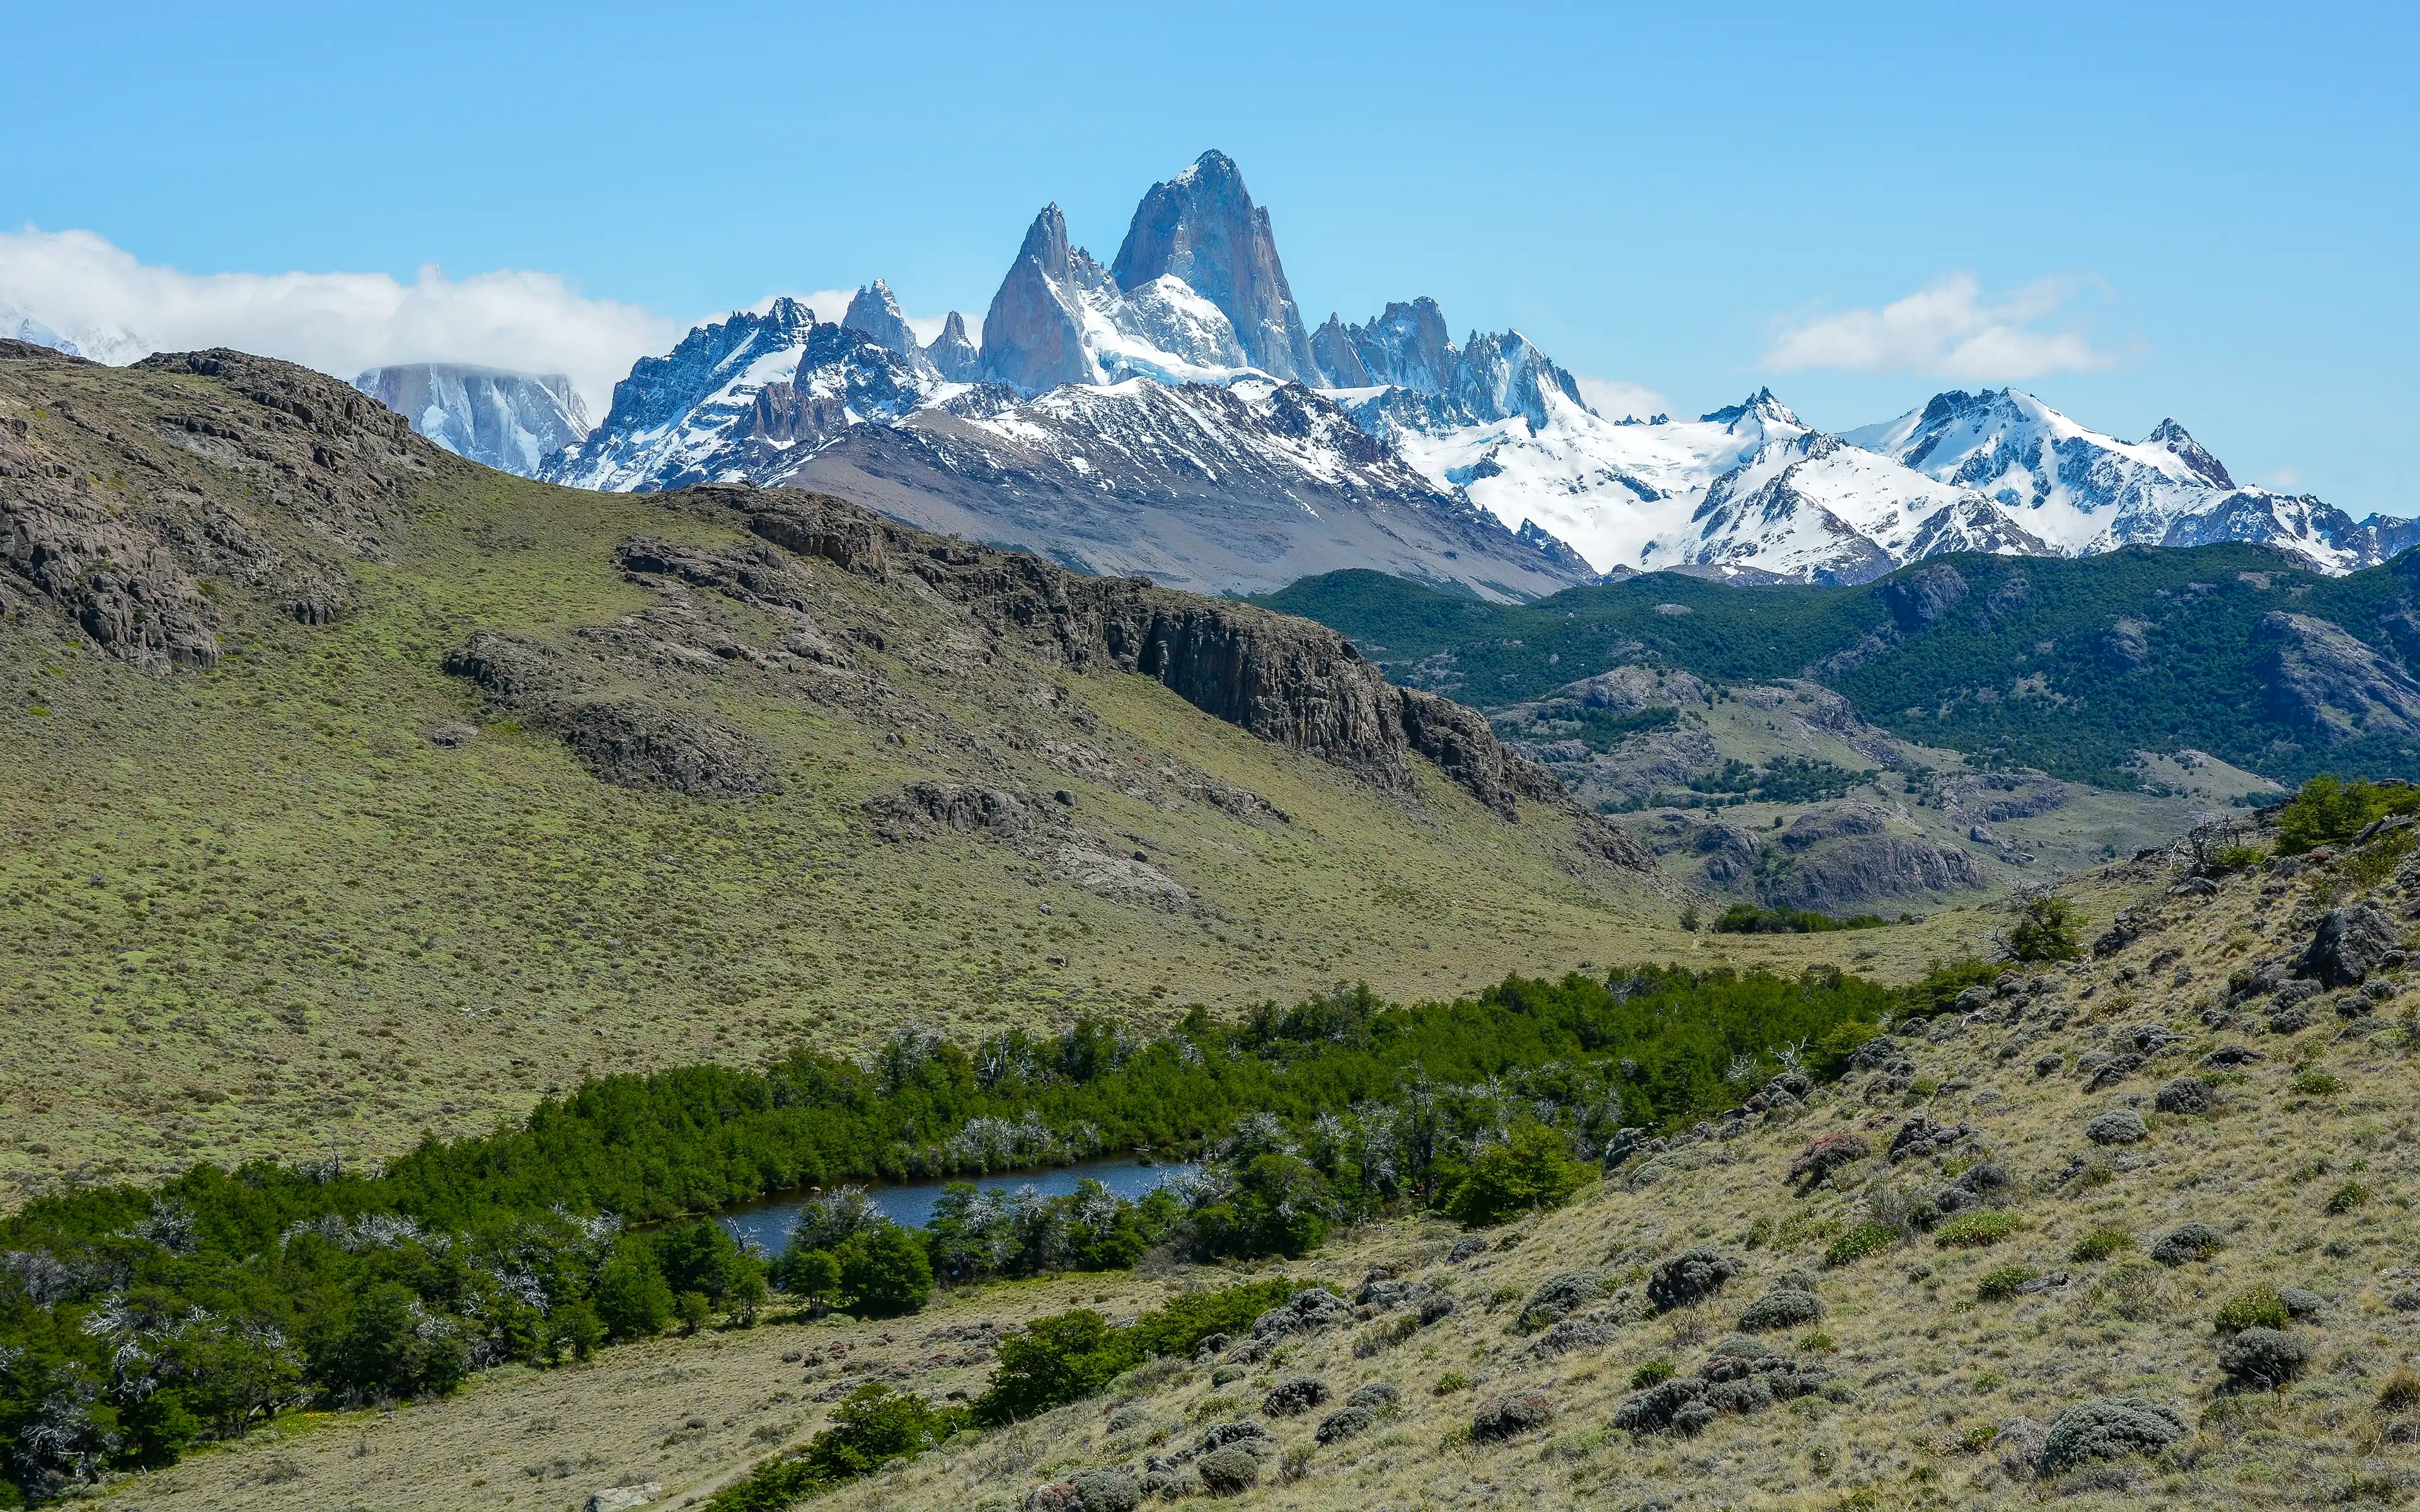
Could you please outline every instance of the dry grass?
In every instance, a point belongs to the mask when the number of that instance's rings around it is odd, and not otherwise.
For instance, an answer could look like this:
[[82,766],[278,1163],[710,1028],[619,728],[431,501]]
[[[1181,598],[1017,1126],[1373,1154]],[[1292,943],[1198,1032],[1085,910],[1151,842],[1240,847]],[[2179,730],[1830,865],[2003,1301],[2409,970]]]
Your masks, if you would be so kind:
[[[2169,899],[2170,924],[2107,960],[2052,974],[2057,990],[2018,1024],[1978,1022],[1915,1049],[1919,1069],[1958,1089],[1869,1105],[1849,1088],[1726,1145],[1698,1144],[1599,1185],[1570,1207],[1492,1233],[1489,1252],[1456,1268],[1443,1263],[1455,1230],[1420,1215],[1372,1226],[1294,1270],[1348,1293],[1372,1265],[1443,1279],[1463,1297],[1460,1312],[1390,1348],[1361,1352],[1391,1319],[1298,1343],[1224,1388],[1196,1365],[1155,1367],[1109,1396],[942,1450],[820,1503],[902,1512],[1011,1504],[1052,1475],[1179,1444],[1203,1421],[1248,1414],[1278,1375],[1311,1371],[1342,1394],[1367,1380],[1402,1387],[1398,1415],[1345,1445],[1311,1445],[1317,1415],[1272,1423],[1301,1475],[1268,1479],[1238,1504],[1306,1511],[1379,1506],[1621,1508],[1651,1502],[1772,1509],[2024,1506],[2231,1508],[2407,1500],[2420,1481],[2420,1412],[2407,1405],[2420,1327],[2387,1298],[2412,1284],[2390,1273],[2420,1257],[2409,1205],[2420,1192],[2412,1044],[2396,999],[2360,1034],[2327,1024],[2283,1042],[2249,1024],[2216,1032],[2198,1022],[2236,965],[2308,934],[2292,895],[2262,903],[2258,874],[2229,880],[2215,900]],[[493,1376],[459,1399],[281,1428],[117,1491],[125,1508],[567,1507],[619,1477],[656,1478],[677,1507],[746,1466],[759,1425],[803,1434],[817,1421],[783,1353],[809,1337],[868,1341],[878,1328],[824,1323],[612,1351],[587,1369]],[[1690,1371],[1747,1303],[1787,1270],[1811,1273],[1827,1312],[1814,1329],[1771,1340],[1829,1365],[1841,1392],[1718,1422],[1697,1439],[1634,1439],[1610,1424],[1636,1371],[1661,1358]],[[1865,1189],[1943,1180],[1977,1151],[2009,1168],[2018,1232],[1985,1250],[1911,1242],[1830,1271],[1818,1263],[1829,1237],[1863,1220]],[[2175,1405],[2195,1432],[2160,1461],[2117,1461],[2052,1488],[2010,1476],[1991,1445],[2002,1424],[2110,1393],[2139,1393]],[[2224,1299],[2257,1284],[2309,1287],[2328,1299],[2310,1375],[2277,1396],[2221,1393],[2211,1314]],[[2053,1181],[2081,1153],[2089,1115],[2180,1072],[2223,1040],[2260,1050],[2208,1119],[2152,1115],[2152,1137],[2112,1159],[2105,1180]],[[1975,1124],[1979,1150],[1891,1168],[1880,1157],[1799,1199],[1784,1180],[1792,1154],[1811,1135],[1855,1125],[1877,1136],[1917,1106],[1936,1119]],[[1614,1342],[1546,1361],[1511,1326],[1518,1299],[1553,1272],[1601,1265],[1625,1288]],[[1200,1273],[989,1288],[892,1331],[902,1342],[963,1319],[1025,1318],[1077,1304],[1129,1314]],[[1744,1257],[1744,1273],[1703,1308],[1651,1319],[1638,1304],[1643,1266],[1700,1242]],[[2170,1024],[2186,1041],[2118,1087],[2086,1093],[2074,1057],[2151,1020]],[[1502,1445],[1473,1446],[1466,1430],[1477,1401],[1513,1386],[1543,1389],[1559,1406],[1550,1428]],[[2141,1258],[2155,1236],[2186,1220],[2215,1225],[2229,1242],[2211,1262],[2168,1271]],[[2149,869],[2110,869],[2084,887],[2098,918],[2165,882]],[[2009,1264],[2071,1278],[2063,1288],[1979,1303],[1980,1278]],[[2070,1258],[2079,1239],[2113,1227],[2137,1242],[2097,1262]],[[933,1395],[973,1384],[981,1369],[911,1373],[912,1388]],[[2305,1061],[2339,1074],[2344,1090],[2319,1099],[2293,1090]],[[2330,1216],[2325,1197],[2355,1170],[2374,1200]],[[2037,1079],[2031,1063],[2049,1050],[2067,1056],[2060,1072]],[[1140,1424],[1110,1432],[1119,1408],[1139,1409]]]

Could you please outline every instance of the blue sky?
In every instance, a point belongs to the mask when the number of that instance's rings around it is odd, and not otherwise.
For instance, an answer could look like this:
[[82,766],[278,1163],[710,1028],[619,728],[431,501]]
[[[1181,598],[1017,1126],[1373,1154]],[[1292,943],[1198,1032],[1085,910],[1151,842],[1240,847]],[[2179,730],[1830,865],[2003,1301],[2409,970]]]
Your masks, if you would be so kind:
[[1140,192],[1211,146],[1228,151],[1271,215],[1306,316],[1367,317],[1390,298],[1435,295],[1456,328],[1516,326],[1577,373],[1647,387],[1695,412],[1769,383],[1815,424],[1840,429],[1900,412],[1939,388],[2010,378],[2094,427],[2135,438],[2174,413],[2243,479],[2292,484],[2361,514],[2420,514],[2415,410],[2413,21],[2409,8],[2171,6],[1618,8],[1534,6],[1237,7],[512,7],[425,3],[409,7],[36,7],[11,15],[12,86],[0,94],[0,229],[91,232],[136,264],[198,273],[474,274],[515,269],[566,281],[516,316],[509,284],[453,317],[519,331],[587,316],[579,296],[622,307],[571,364],[778,291],[818,291],[887,276],[912,315],[981,314],[1034,210],[1055,199],[1097,255],[1111,255]]

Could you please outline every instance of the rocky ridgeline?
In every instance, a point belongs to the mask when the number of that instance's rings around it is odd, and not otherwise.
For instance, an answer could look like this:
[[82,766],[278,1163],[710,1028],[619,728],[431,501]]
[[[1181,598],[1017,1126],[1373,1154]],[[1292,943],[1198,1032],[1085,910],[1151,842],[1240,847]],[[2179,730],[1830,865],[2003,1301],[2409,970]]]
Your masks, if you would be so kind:
[[462,464],[411,433],[402,418],[334,379],[295,365],[224,349],[152,356],[128,369],[110,369],[17,341],[0,341],[0,611],[45,609],[68,619],[101,653],[152,671],[215,665],[222,617],[203,584],[217,579],[265,595],[302,624],[330,623],[348,604],[347,561],[381,559],[421,485]]

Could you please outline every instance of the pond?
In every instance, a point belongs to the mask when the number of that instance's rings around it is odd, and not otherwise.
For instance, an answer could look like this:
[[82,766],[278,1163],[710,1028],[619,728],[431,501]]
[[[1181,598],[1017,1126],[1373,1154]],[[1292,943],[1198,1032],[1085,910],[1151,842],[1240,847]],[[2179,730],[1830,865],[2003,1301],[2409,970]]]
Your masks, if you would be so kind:
[[[1167,1181],[1193,1175],[1202,1168],[1195,1163],[1147,1164],[1132,1157],[1112,1157],[1042,1170],[981,1177],[958,1176],[919,1182],[866,1186],[867,1195],[887,1217],[905,1227],[925,1227],[946,1185],[970,1180],[980,1188],[1012,1192],[1030,1185],[1047,1197],[1072,1194],[1080,1180],[1096,1180],[1117,1196],[1135,1200]],[[780,1255],[808,1196],[803,1193],[793,1193],[717,1215],[734,1237],[770,1255]]]

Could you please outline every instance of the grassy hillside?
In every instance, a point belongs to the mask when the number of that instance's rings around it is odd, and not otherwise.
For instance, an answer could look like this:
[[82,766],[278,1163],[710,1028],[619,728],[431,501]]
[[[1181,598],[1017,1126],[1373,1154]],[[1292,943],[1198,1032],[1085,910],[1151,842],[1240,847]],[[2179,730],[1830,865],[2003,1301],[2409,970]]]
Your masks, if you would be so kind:
[[[2366,853],[2216,876],[2208,894],[2173,893],[2184,854],[2079,879],[2088,928],[2133,905],[2139,933],[2106,956],[2018,973],[1979,1007],[1902,1026],[1897,1058],[1735,1130],[1637,1156],[1565,1207],[1470,1234],[1432,1214],[1372,1223],[1300,1261],[1259,1268],[1355,1297],[1372,1276],[1406,1284],[1346,1320],[1249,1349],[1147,1363],[1096,1395],[1009,1427],[966,1434],[809,1505],[953,1508],[1020,1505],[1036,1488],[1195,1448],[1214,1424],[1252,1423],[1267,1443],[1242,1507],[1689,1505],[1708,1496],[1758,1512],[1910,1507],[2245,1508],[2406,1503],[2420,1481],[2420,1314],[2409,1309],[2415,1131],[2407,1095],[2420,1036],[2400,966],[2318,1003],[2310,1024],[2269,1028],[2267,1003],[2231,1001],[2229,976],[2301,951],[2326,906],[2408,903],[2420,882],[2393,833]],[[409,1489],[394,1505],[577,1509],[593,1491],[644,1485],[662,1505],[691,1504],[826,1425],[849,1388],[871,1378],[933,1399],[985,1391],[1004,1333],[1078,1307],[1125,1319],[1238,1276],[1235,1267],[1149,1269],[945,1292],[928,1314],[895,1323],[796,1319],[603,1351],[586,1367],[499,1370],[463,1395],[395,1412],[287,1418],[234,1446],[118,1488],[105,1504],[159,1512],[319,1507],[369,1483]],[[1789,1393],[1736,1393],[1695,1432],[1637,1432],[1623,1408],[1663,1376],[1718,1381],[1746,1348],[1793,1359]],[[2168,1443],[2061,1456],[2066,1414],[2112,1397],[2140,1398]],[[2302,1366],[2273,1382],[2228,1371],[2236,1331],[2264,1313]],[[1729,1277],[1693,1300],[1652,1289],[1662,1268],[1703,1244]],[[1394,1388],[1356,1435],[1318,1436],[1351,1391]],[[1866,1143],[1813,1182],[1792,1170],[1810,1142],[1851,1134]],[[1535,1393],[1534,1427],[1475,1434],[1487,1402]],[[1733,1344],[1779,1288],[1812,1291],[1792,1320]],[[2119,1107],[2139,1115],[2139,1138],[2104,1144],[2086,1129]],[[1308,1376],[1327,1399],[1292,1415],[1272,1388]],[[1174,1486],[1200,1489],[1200,1454],[1176,1467]],[[1558,1326],[1532,1312],[1559,1293],[1571,1310]],[[2196,1244],[2162,1243],[2193,1224],[2209,1230]],[[2191,1077],[2202,1099],[2162,1096]],[[1894,1155],[1911,1126],[1931,1137]]]
[[[1395,675],[1486,708],[1520,702],[1613,666],[1648,657],[1725,684],[1810,674],[1848,698],[1864,718],[1909,740],[2104,786],[2134,786],[2136,752],[2203,751],[2258,774],[2291,782],[2323,770],[2382,776],[2420,775],[2413,682],[2411,561],[2338,579],[2320,578],[2260,548],[2223,546],[2180,550],[2129,549],[2080,560],[1958,557],[1915,565],[1868,587],[1733,587],[1668,573],[1570,591],[1526,606],[1489,606],[1365,572],[1308,579],[1261,601],[1340,628]],[[2299,690],[2276,670],[2278,637],[2263,619],[2278,614],[2308,617],[2341,628],[2363,665],[2347,665],[2341,685]],[[1946,570],[1958,579],[1950,595],[1927,590]],[[2384,712],[2374,702],[2377,680],[2395,688]]]
[[[719,551],[748,540],[727,516],[688,502],[554,489],[464,465],[407,436],[383,496],[313,472],[349,433],[299,421],[215,378],[39,360],[0,361],[1,509],[64,493],[105,530],[151,528],[195,562],[195,613],[215,626],[216,665],[153,672],[101,655],[79,625],[0,572],[0,985],[17,1032],[0,1046],[0,1203],[57,1178],[158,1175],[208,1156],[383,1156],[435,1133],[478,1133],[589,1073],[710,1060],[751,1064],[801,1041],[854,1055],[908,1024],[982,1034],[1098,1013],[1164,1024],[1194,1001],[1228,1011],[1357,978],[1401,997],[1451,995],[1503,974],[1685,951],[1675,902],[1586,850],[1571,812],[1531,802],[1510,823],[1419,759],[1405,794],[1214,719],[1147,676],[1068,671],[905,577],[881,580],[802,557],[789,564],[838,647],[821,663],[769,654],[768,610],[621,569],[615,548],[632,535]],[[600,780],[560,739],[442,669],[479,631],[522,636],[617,684],[740,732],[768,756],[777,790],[730,800]],[[1016,792],[1062,820],[1049,848],[934,825],[890,841],[867,809],[929,779]],[[1876,971],[1902,976],[1946,948],[1946,932],[1877,940]],[[288,607],[293,580],[339,611],[306,625]],[[1729,947],[1759,960],[1800,961],[1805,947],[1786,940]],[[217,541],[250,539],[261,549],[212,557]]]

